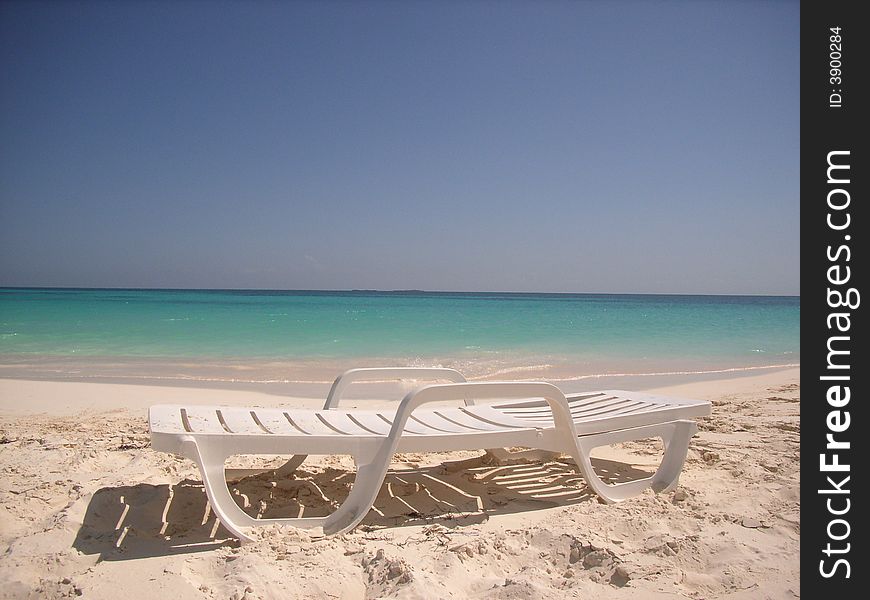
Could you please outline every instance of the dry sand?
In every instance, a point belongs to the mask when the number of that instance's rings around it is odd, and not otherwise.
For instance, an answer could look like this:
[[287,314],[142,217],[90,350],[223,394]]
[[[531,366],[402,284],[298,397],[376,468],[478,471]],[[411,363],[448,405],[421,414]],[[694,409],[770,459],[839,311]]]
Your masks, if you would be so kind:
[[[398,456],[374,509],[353,533],[317,541],[295,528],[265,529],[261,540],[241,547],[214,521],[192,462],[150,450],[145,411],[149,404],[175,401],[240,405],[317,404],[316,399],[295,399],[253,392],[89,383],[0,380],[0,597],[19,598],[263,598],[666,598],[799,598],[799,369],[791,369],[762,375],[674,386],[658,392],[713,400],[713,416],[702,420],[677,491],[662,496],[649,492],[619,504],[605,506],[592,497],[566,460],[540,464],[499,464],[473,452]],[[273,481],[268,474],[247,477],[230,484],[247,510],[269,516],[320,514],[339,501],[352,481],[351,463],[345,456],[306,461],[296,479]],[[629,475],[650,469],[657,456],[656,444],[643,442],[606,449],[595,466]],[[278,462],[257,457],[242,466],[275,467]]]

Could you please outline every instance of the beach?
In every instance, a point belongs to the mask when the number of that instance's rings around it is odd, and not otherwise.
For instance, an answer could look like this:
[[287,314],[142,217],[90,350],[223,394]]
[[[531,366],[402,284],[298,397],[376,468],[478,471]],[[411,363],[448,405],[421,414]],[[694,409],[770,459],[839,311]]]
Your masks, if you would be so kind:
[[[788,599],[800,597],[800,405],[801,333],[801,307],[801,134],[800,3],[667,2],[443,3],[220,2],[44,2],[9,0],[0,8],[0,360],[0,599],[264,600],[269,599]],[[852,307],[849,186],[829,192],[817,226],[845,242],[828,254],[827,313]],[[833,98],[848,99],[849,31],[832,21],[828,53]],[[836,337],[828,320],[828,361],[848,358],[850,313],[838,313]],[[848,149],[828,154],[828,186],[849,184]],[[305,453],[340,449],[349,455],[228,456],[227,451],[251,450]],[[343,388],[342,373],[365,368],[394,370]],[[259,517],[318,527],[252,526]],[[597,447],[593,444],[655,433],[662,436]]]
[[[0,379],[0,598],[119,597],[146,598],[167,594],[177,598],[587,598],[794,598],[799,592],[799,368],[710,375],[703,380],[640,378],[631,387],[713,402],[712,416],[700,420],[677,491],[658,495],[649,491],[618,504],[604,505],[591,495],[565,458],[545,463],[501,464],[480,452],[397,455],[374,509],[360,526],[348,534],[318,540],[294,528],[265,528],[258,541],[241,546],[218,525],[208,506],[194,463],[150,449],[146,407],[159,403],[215,404],[233,406],[320,406],[323,386],[290,394],[287,388],[209,387],[59,380]],[[302,504],[316,511],[330,508],[325,500],[345,494],[354,469],[349,457],[311,457],[292,480],[271,482],[267,474],[232,480],[242,505],[268,501],[268,516],[288,516]],[[594,455],[601,465],[614,460],[641,474],[657,460],[657,445],[653,441],[621,444]],[[385,399],[385,389],[370,387],[359,393],[350,405]],[[257,457],[227,468],[275,468],[281,460]]]

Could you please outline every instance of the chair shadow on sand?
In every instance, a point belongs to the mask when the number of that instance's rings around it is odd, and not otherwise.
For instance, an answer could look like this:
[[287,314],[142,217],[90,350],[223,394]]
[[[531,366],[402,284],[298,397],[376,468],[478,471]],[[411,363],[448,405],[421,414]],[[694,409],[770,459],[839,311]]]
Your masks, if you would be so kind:
[[[417,525],[439,524],[449,527],[481,523],[493,515],[508,514],[582,503],[595,498],[569,459],[561,459],[544,463],[498,464],[489,455],[422,468],[390,469],[373,508],[359,526],[363,531]],[[210,508],[201,481],[187,479],[175,484],[159,485],[144,484],[100,489],[92,497],[72,547],[85,554],[100,554],[99,560],[123,560],[199,552],[237,545],[237,541],[220,525]],[[229,486],[241,507],[251,515],[268,518],[329,515],[346,497],[355,477],[353,471],[326,467],[312,472],[299,469],[291,477],[276,478],[274,471],[257,471],[242,477],[228,469]],[[601,459],[592,459],[596,472],[611,484],[649,476],[650,472],[622,463]]]

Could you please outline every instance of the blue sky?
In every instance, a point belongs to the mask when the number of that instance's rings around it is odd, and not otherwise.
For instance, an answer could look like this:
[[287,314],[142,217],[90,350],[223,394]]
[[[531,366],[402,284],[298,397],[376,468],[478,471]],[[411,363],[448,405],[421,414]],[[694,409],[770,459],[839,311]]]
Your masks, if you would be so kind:
[[796,294],[799,290],[799,6],[797,2],[511,2],[1,3],[0,8],[0,286],[187,287],[313,289],[351,288],[508,291]]

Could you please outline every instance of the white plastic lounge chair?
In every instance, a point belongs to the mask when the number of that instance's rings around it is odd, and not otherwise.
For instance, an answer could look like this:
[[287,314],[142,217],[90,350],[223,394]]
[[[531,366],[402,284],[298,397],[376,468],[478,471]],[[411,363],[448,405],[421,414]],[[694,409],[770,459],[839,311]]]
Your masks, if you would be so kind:
[[[185,456],[198,464],[211,507],[225,527],[242,541],[250,541],[249,528],[276,522],[302,528],[321,528],[325,536],[350,531],[366,516],[377,496],[394,453],[490,449],[500,457],[508,455],[536,459],[556,453],[570,454],[590,488],[606,501],[615,502],[637,494],[649,487],[658,492],[676,487],[691,437],[698,430],[691,418],[710,414],[710,403],[621,391],[605,391],[565,396],[556,386],[541,382],[466,382],[459,372],[449,369],[351,369],[335,380],[323,410],[157,405],[148,411],[153,449]],[[293,471],[308,454],[350,454],[357,464],[356,480],[346,501],[330,516],[255,520],[237,505],[227,487],[225,476],[225,459],[238,454],[296,455],[282,470]],[[629,482],[609,484],[597,477],[590,461],[590,451],[597,446],[655,437],[664,440],[663,460],[653,476]],[[407,394],[394,412],[362,409],[340,410],[341,394],[353,380],[424,379],[448,379],[454,383],[427,385]],[[421,409],[421,404],[461,400],[464,406]],[[502,448],[518,446],[536,449],[510,454]]]

